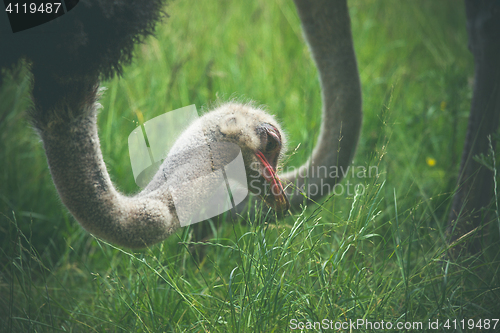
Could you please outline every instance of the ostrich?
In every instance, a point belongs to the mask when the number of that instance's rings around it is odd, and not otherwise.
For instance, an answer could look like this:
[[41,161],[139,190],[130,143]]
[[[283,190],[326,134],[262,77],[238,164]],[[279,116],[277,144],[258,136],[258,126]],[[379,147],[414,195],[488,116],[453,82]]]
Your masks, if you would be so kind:
[[[172,196],[165,188],[176,180],[177,165],[168,158],[145,190],[132,198],[119,193],[111,182],[102,157],[96,125],[100,80],[121,73],[122,64],[130,62],[132,46],[154,31],[154,25],[162,16],[163,0],[145,2],[138,5],[133,1],[110,2],[103,0],[82,0],[78,6],[64,16],[45,24],[24,33],[8,35],[0,41],[0,49],[9,51],[0,53],[0,67],[6,67],[24,57],[31,65],[34,80],[32,96],[34,104],[31,119],[42,140],[53,179],[62,201],[83,227],[102,238],[127,247],[143,247],[165,239],[179,227]],[[193,146],[188,142],[199,142],[204,134],[209,133],[209,143],[227,142],[238,145],[244,157],[246,172],[257,172],[261,188],[267,183],[276,191],[262,199],[278,211],[296,208],[327,193],[295,193],[294,189],[301,189],[307,184],[336,184],[341,178],[322,178],[319,174],[306,171],[325,166],[347,167],[351,163],[360,132],[361,122],[361,91],[346,0],[294,0],[311,53],[318,69],[323,103],[321,127],[317,144],[308,160],[295,172],[276,176],[276,168],[284,140],[284,136],[277,122],[263,111],[244,105],[224,105],[203,117],[193,127],[205,129],[183,134],[189,140],[180,140],[174,146],[181,156],[188,156]],[[495,131],[498,124],[499,92],[499,65],[493,61],[498,53],[498,35],[490,27],[498,27],[499,11],[491,1],[466,1],[470,45],[476,61],[476,83],[467,144],[464,152],[459,187],[450,218],[451,233],[462,232],[459,208],[466,207],[465,213],[475,212],[488,204],[491,198],[491,185],[484,185],[491,173],[471,162],[470,157],[484,151],[486,136]],[[239,119],[224,131],[222,127],[232,122],[231,118]],[[488,100],[487,107],[481,107],[479,99]],[[59,34],[43,34],[44,31],[59,31]],[[6,30],[6,22],[1,22],[0,29]],[[256,163],[259,168],[250,168],[251,163]],[[185,197],[190,202],[197,198]]]
[[[257,189],[270,185],[270,195],[264,195],[264,201],[279,212],[298,207],[304,197],[300,195],[291,195],[293,186],[287,188],[287,195],[275,172],[285,139],[283,132],[275,119],[263,111],[248,105],[226,104],[207,114],[191,125],[172,147],[178,159],[168,156],[151,182],[143,191],[132,197],[121,194],[113,186],[102,157],[96,123],[99,106],[99,78],[121,72],[121,63],[130,60],[131,45],[153,31],[154,23],[160,16],[161,1],[151,2],[137,13],[132,1],[113,4],[105,1],[93,1],[87,0],[62,17],[38,28],[65,27],[63,38],[45,41],[52,42],[46,55],[25,46],[30,40],[29,35],[22,35],[24,44],[13,38],[12,43],[17,42],[20,50],[18,55],[31,60],[34,83],[32,96],[35,106],[31,114],[32,121],[42,140],[53,180],[62,201],[80,224],[90,232],[113,243],[132,248],[144,247],[165,239],[180,226],[168,186],[179,182],[179,174],[192,173],[194,178],[199,176],[199,170],[179,166],[173,161],[191,156],[190,152],[205,139],[210,147],[219,142],[233,143],[240,147],[248,176],[259,180]],[[322,126],[317,146],[309,160],[302,166],[301,170],[323,165],[349,165],[357,142],[361,121],[361,94],[347,11],[346,2],[323,3],[315,8],[302,1],[297,1],[306,34],[319,69],[323,92],[324,109]],[[284,185],[292,183],[299,187],[306,182],[299,172],[282,175]],[[110,27],[102,36],[92,23],[96,20],[96,11],[98,20]],[[210,153],[223,160],[230,157],[211,148]],[[123,25],[114,25],[115,21],[121,24],[127,15],[133,17]],[[195,204],[197,197],[181,198]],[[319,177],[306,180],[311,183],[320,182]],[[68,53],[62,56],[54,50],[63,50]],[[90,60],[86,57],[91,51],[95,53]],[[316,200],[317,196],[306,196],[308,200]],[[11,58],[4,59],[3,64],[15,58],[10,54]],[[333,184],[340,179],[327,179]],[[210,181],[202,185],[210,189]],[[255,186],[249,186],[250,190],[256,191]],[[319,13],[323,19],[316,20]],[[325,11],[317,12],[324,6]]]

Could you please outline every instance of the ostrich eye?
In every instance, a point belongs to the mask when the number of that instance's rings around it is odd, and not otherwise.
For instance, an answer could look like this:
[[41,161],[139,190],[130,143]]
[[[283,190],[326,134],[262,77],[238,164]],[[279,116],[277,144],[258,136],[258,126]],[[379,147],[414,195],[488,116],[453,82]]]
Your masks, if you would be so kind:
[[264,123],[259,127],[258,132],[260,136],[262,144],[261,148],[263,152],[268,153],[273,152],[277,149],[281,148],[281,136],[278,129],[274,126],[268,123]]
[[270,152],[274,150],[275,150],[278,145],[278,143],[273,135],[268,134],[267,137],[267,143],[265,149],[266,152]]

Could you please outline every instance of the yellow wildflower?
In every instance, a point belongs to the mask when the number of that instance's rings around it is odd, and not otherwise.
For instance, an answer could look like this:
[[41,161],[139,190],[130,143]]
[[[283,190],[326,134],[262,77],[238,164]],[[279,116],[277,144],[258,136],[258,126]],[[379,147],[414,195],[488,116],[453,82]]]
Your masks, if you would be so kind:
[[444,101],[442,101],[440,105],[440,109],[443,111],[446,109],[447,103]]
[[431,167],[434,167],[436,165],[436,161],[435,159],[431,157],[427,157],[426,160],[427,165]]

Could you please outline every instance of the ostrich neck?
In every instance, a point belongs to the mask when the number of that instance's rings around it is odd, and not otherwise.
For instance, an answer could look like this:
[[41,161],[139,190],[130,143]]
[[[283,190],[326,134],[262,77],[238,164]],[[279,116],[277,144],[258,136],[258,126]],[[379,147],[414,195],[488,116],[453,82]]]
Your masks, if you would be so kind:
[[[78,115],[69,121],[50,120],[46,125],[39,129],[43,142],[52,177],[58,192],[63,202],[73,215],[86,230],[108,241],[133,248],[142,247],[155,243],[164,239],[176,230],[179,226],[168,192],[154,191],[147,194],[139,194],[134,197],[128,197],[118,192],[112,184],[103,159],[96,125],[98,104],[94,102],[95,98],[91,98],[92,102],[85,103],[78,111]],[[57,111],[53,114],[60,114],[64,112]]]

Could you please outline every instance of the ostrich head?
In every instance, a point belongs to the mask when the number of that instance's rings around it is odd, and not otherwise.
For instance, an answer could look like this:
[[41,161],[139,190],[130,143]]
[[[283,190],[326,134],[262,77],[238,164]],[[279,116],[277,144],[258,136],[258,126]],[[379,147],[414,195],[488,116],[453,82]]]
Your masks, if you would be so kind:
[[[229,163],[241,152],[245,168],[248,188],[252,193],[259,196],[272,208],[279,213],[286,212],[289,208],[289,203],[280,180],[277,175],[277,168],[285,141],[283,134],[275,118],[262,110],[249,105],[234,103],[226,103],[207,113],[189,126],[177,140],[170,151],[160,171],[145,191],[151,191],[161,187],[161,183],[173,185],[205,175],[209,172],[224,167]],[[207,162],[209,167],[207,171]]]
[[279,125],[274,117],[260,109],[248,105],[229,103],[220,107],[203,117],[209,126],[204,133],[210,133],[209,141],[228,142],[238,145],[241,149],[247,176],[248,187],[251,192],[262,197],[267,204],[279,213],[289,210],[289,204],[281,182],[277,175],[277,168],[285,143],[285,137]]

